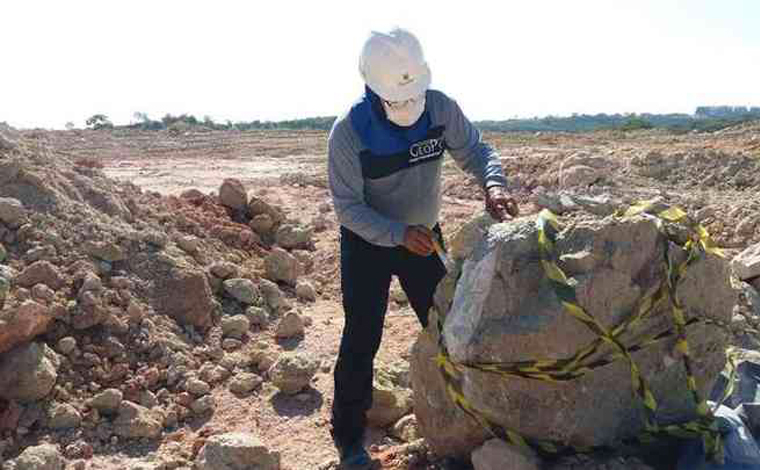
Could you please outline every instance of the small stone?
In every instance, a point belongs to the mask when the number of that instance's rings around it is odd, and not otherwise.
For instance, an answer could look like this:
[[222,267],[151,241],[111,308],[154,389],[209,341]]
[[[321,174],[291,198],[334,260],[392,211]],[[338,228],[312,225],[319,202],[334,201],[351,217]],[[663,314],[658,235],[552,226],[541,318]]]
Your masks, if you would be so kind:
[[104,414],[113,414],[117,412],[123,400],[123,393],[118,389],[114,388],[110,388],[104,390],[93,397],[89,402],[89,406]]
[[22,287],[30,288],[36,284],[42,283],[54,290],[58,290],[65,286],[65,281],[61,275],[57,267],[47,261],[37,261],[26,267],[15,279],[15,283]]
[[[0,311],[0,354],[26,343],[38,335],[46,332],[50,327],[54,318],[53,313],[49,307],[31,300],[24,300],[21,304]],[[3,296],[4,292],[0,291],[0,308]],[[3,285],[0,281],[0,290]],[[18,289],[16,293],[18,299]]]
[[198,251],[200,244],[200,239],[194,236],[181,236],[177,238],[177,244],[181,249],[190,254],[194,254]]
[[82,417],[78,410],[69,404],[62,403],[52,404],[48,414],[48,427],[57,430],[74,428],[79,426],[82,420]]
[[313,270],[314,262],[314,258],[311,252],[304,250],[292,250],[291,253],[297,260],[299,265],[299,274],[310,274]]
[[238,211],[242,211],[246,209],[248,202],[247,192],[240,180],[232,178],[226,178],[222,183],[219,189],[219,198],[222,205]]
[[215,406],[215,401],[213,397],[209,395],[194,400],[190,407],[196,415],[201,415],[205,413],[213,410]]
[[7,462],[3,468],[10,470],[64,470],[66,463],[64,458],[60,453],[56,445],[50,444],[42,444],[40,445],[28,447],[16,458]]
[[43,246],[37,246],[28,250],[24,255],[24,259],[29,263],[41,260],[49,260],[57,255],[57,252],[55,247],[51,245],[47,245]]
[[102,291],[103,287],[102,280],[98,276],[93,273],[87,273],[85,276],[79,291],[80,296],[86,292],[98,291]]
[[222,342],[222,349],[226,351],[234,351],[239,349],[242,347],[242,343],[240,340],[232,338],[225,338]]
[[252,373],[240,373],[233,377],[230,382],[229,387],[230,391],[236,394],[245,394],[259,387],[263,381],[261,377]]
[[748,280],[760,276],[760,243],[758,243],[749,247],[740,253],[732,260],[731,265],[736,276],[743,280]]
[[293,286],[297,285],[296,284],[299,273],[299,264],[297,259],[289,253],[283,249],[278,247],[274,247],[265,259],[265,268],[267,277],[274,281],[281,281]]
[[239,270],[237,265],[233,263],[224,261],[220,261],[212,264],[209,269],[212,274],[217,277],[224,280],[224,279],[235,278],[239,276]]
[[260,292],[266,304],[272,312],[281,312],[286,311],[289,307],[287,300],[284,296],[278,285],[276,283],[266,279],[260,279],[258,287]]
[[251,305],[255,303],[259,297],[259,292],[255,285],[251,280],[242,278],[232,278],[224,281],[224,288],[226,293],[240,302],[244,304]]
[[412,394],[410,390],[397,387],[385,381],[379,380],[382,378],[376,376],[373,386],[372,397],[372,405],[367,414],[367,420],[370,425],[383,428],[392,424],[411,411],[413,404]]
[[71,459],[75,459],[79,458],[88,459],[92,457],[94,453],[93,447],[89,443],[79,440],[75,442],[68,445],[64,448],[64,454],[66,458]]
[[261,328],[265,328],[269,323],[269,315],[265,309],[260,307],[256,307],[252,306],[246,310],[246,315],[249,320],[251,325],[257,326]]
[[201,191],[195,188],[191,188],[191,189],[184,190],[180,195],[181,198],[186,199],[196,199],[203,198],[206,196]]
[[232,353],[234,354],[228,354],[224,357],[219,360],[219,365],[224,368],[233,373],[238,366],[243,367],[247,367],[243,364],[249,359],[241,357],[241,355]]
[[472,463],[475,470],[502,470],[506,469],[515,470],[540,470],[541,463],[537,456],[532,451],[507,444],[503,441],[498,439],[491,439],[474,451],[472,453]]
[[757,224],[757,217],[751,216],[743,219],[736,225],[735,234],[738,238],[744,240],[751,237],[755,234],[755,227]]
[[296,311],[289,312],[281,319],[276,328],[275,336],[279,338],[289,338],[303,335],[305,328],[303,320]]
[[136,301],[132,300],[127,308],[127,314],[130,320],[136,323],[140,323],[144,317],[145,313],[142,307]]
[[282,354],[269,371],[269,375],[273,383],[282,393],[293,395],[299,392],[308,386],[319,368],[320,362],[311,358],[304,353],[294,352],[287,352]]
[[296,224],[287,223],[281,225],[277,230],[275,236],[276,243],[280,246],[286,249],[308,249],[312,247],[313,243],[312,239],[313,231],[310,227],[301,226]]
[[404,305],[408,304],[408,299],[405,293],[399,284],[394,283],[391,288],[389,294],[390,299],[394,302],[399,305]]
[[10,400],[17,400],[23,403],[36,401],[45,397],[53,388],[57,379],[57,369],[60,363],[58,355],[44,343],[27,343],[0,355],[0,377],[4,377],[0,382],[0,397]]
[[113,243],[105,242],[98,242],[86,241],[82,247],[83,251],[94,258],[111,263],[126,260],[126,253],[120,246]]
[[198,373],[200,378],[210,384],[215,384],[221,382],[230,376],[230,371],[222,366],[211,363],[205,363],[201,368]]
[[157,248],[162,249],[166,247],[169,242],[169,238],[166,233],[153,230],[148,230],[142,234],[141,239],[144,242]]
[[271,216],[268,214],[260,214],[253,217],[248,226],[255,232],[260,235],[264,236],[269,234],[273,228],[275,223]]
[[32,287],[31,294],[33,299],[40,301],[46,304],[51,303],[55,298],[55,291],[54,291],[44,284],[37,284]]
[[251,352],[251,360],[256,366],[258,370],[264,372],[269,370],[275,363],[277,358],[275,353],[264,350],[255,350]]
[[138,401],[140,405],[145,407],[149,409],[156,407],[158,405],[158,401],[154,393],[149,390],[144,390],[140,393]]
[[185,390],[198,397],[205,395],[209,393],[211,389],[210,385],[206,382],[195,378],[191,378],[186,381],[185,386]]
[[246,469],[267,470],[280,470],[280,454],[269,450],[255,435],[248,433],[230,433],[226,434],[219,434],[209,437],[201,449],[195,462],[196,470],[242,470]]
[[121,404],[116,418],[113,423],[113,427],[114,433],[118,436],[129,438],[155,438],[159,437],[163,429],[163,418],[158,412],[150,410],[135,403],[124,400]]
[[222,318],[222,330],[224,335],[237,339],[241,338],[250,330],[250,320],[244,315],[235,315],[233,316]]
[[76,348],[77,344],[76,339],[70,336],[59,339],[57,345],[57,349],[61,354],[68,355]]
[[312,284],[306,281],[299,281],[296,286],[296,295],[299,299],[307,301],[316,301],[317,297],[317,293]]
[[391,435],[405,442],[414,442],[422,437],[419,430],[415,414],[411,414],[401,418],[395,423],[391,429]]
[[18,199],[10,198],[0,198],[0,220],[11,228],[17,228],[26,222],[27,218],[26,211],[21,203]]

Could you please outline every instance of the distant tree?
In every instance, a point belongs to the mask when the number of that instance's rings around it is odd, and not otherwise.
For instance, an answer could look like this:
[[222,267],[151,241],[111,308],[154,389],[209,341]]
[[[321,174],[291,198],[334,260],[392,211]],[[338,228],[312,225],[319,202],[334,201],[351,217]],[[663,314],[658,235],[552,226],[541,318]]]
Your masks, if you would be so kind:
[[86,124],[88,128],[96,130],[103,129],[109,129],[113,128],[113,125],[107,116],[102,114],[95,114],[86,120]]
[[150,119],[147,113],[141,112],[136,112],[133,114],[133,118],[139,123],[146,123],[150,121]]
[[75,124],[73,122],[69,121],[65,124],[66,131],[67,130],[72,130],[75,128]]
[[654,126],[652,123],[640,117],[633,116],[628,118],[620,127],[621,130],[627,131],[648,129],[652,129]]

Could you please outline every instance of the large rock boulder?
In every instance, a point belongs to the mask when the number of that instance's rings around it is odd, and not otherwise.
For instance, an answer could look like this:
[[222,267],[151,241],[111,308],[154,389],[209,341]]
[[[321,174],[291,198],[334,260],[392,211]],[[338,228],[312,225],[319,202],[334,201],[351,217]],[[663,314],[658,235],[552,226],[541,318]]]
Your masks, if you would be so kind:
[[45,397],[52,389],[57,379],[57,369],[61,361],[55,352],[43,343],[28,343],[14,349],[0,356],[0,378],[0,397],[9,400],[16,400],[22,402],[31,402]]
[[42,305],[32,300],[28,300],[19,305],[12,308],[0,311],[0,353],[5,352],[20,344],[24,343],[47,330],[50,324],[53,319],[53,315],[48,307]]
[[[446,313],[443,334],[451,359],[457,363],[512,362],[528,360],[568,358],[598,337],[566,311],[558,300],[540,262],[538,231],[533,219],[527,218],[491,226],[472,248],[459,250],[470,255],[452,268],[435,293],[435,310]],[[464,398],[491,420],[526,437],[589,445],[605,444],[643,431],[642,406],[632,391],[630,365],[619,360],[568,382],[556,383],[512,377],[503,377],[461,367]],[[666,241],[653,220],[641,217],[624,220],[582,216],[560,233],[554,250],[561,267],[573,280],[579,304],[609,330],[631,316],[642,298],[655,292],[664,280],[663,257]],[[455,406],[445,390],[445,383],[435,361],[438,336],[434,314],[427,330],[417,339],[412,360],[412,380],[415,393],[414,409],[422,432],[435,452],[441,455],[466,455],[486,439],[489,434]],[[680,422],[695,418],[696,406],[689,394],[683,363],[671,336],[632,354],[659,405],[657,416]],[[677,292],[685,307],[686,318],[708,318],[727,323],[739,294],[730,284],[728,262],[710,255],[691,264]],[[704,397],[724,365],[728,334],[720,328],[700,321],[686,328],[697,386]],[[628,346],[672,327],[671,307],[665,302],[619,339]],[[591,358],[607,357],[612,350],[605,346]],[[684,256],[681,249],[671,244],[671,257]]]
[[201,449],[195,462],[197,470],[280,470],[280,454],[269,450],[255,435],[248,433],[229,433],[211,436]]

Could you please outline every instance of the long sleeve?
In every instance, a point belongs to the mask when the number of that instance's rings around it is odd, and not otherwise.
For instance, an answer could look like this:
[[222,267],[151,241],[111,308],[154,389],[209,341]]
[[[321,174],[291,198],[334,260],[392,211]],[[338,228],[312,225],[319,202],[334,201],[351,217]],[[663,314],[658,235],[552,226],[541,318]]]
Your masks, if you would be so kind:
[[449,152],[461,169],[475,177],[483,188],[494,186],[506,186],[507,182],[503,171],[498,152],[491,146],[482,141],[479,130],[474,127],[461,110],[455,100],[445,97],[444,113],[445,131],[444,136]]
[[405,223],[389,219],[375,210],[366,203],[364,193],[364,182],[357,147],[352,141],[351,131],[348,127],[351,123],[340,119],[332,129],[328,142],[328,172],[329,184],[334,206],[339,223],[369,242],[380,246],[395,246],[403,244],[405,232],[407,227]]

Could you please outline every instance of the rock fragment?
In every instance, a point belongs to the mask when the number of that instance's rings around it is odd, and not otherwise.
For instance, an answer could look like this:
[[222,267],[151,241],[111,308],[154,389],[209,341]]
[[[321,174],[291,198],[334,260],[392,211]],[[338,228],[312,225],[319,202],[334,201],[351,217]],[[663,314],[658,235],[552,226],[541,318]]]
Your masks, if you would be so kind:
[[195,462],[197,470],[280,470],[280,453],[270,451],[255,435],[248,433],[229,433],[211,436],[202,447]]
[[57,371],[60,361],[56,353],[43,343],[36,343],[32,342],[21,345],[5,353],[0,356],[0,377],[4,377],[0,384],[0,397],[9,400],[17,400],[23,403],[31,402],[44,398],[52,389],[57,379]]
[[296,285],[297,280],[299,273],[299,264],[296,258],[282,248],[274,247],[265,260],[265,269],[268,278],[276,282],[281,281],[292,286]]
[[219,191],[219,196],[221,204],[232,209],[241,211],[246,209],[248,201],[247,193],[242,183],[238,179],[228,178],[222,181]]
[[731,264],[734,274],[742,280],[748,280],[760,276],[760,242],[747,248],[736,256],[732,261]]
[[286,352],[281,355],[269,371],[269,375],[273,384],[283,393],[293,395],[299,392],[308,386],[319,368],[319,361],[312,359],[303,353],[293,352]]
[[477,449],[472,454],[472,462],[475,470],[502,470],[506,469],[515,470],[540,470],[541,466],[540,461],[536,455],[529,450],[510,445],[499,439],[491,439]]

